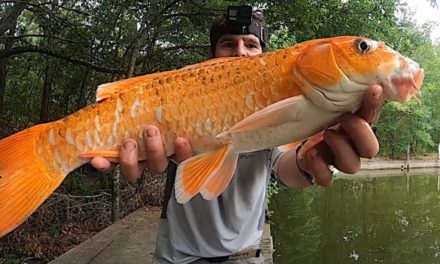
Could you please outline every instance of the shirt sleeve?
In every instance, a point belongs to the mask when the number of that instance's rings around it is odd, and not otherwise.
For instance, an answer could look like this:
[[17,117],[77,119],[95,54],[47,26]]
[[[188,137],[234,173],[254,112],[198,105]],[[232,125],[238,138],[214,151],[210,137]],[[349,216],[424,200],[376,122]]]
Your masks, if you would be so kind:
[[270,157],[271,162],[270,167],[271,165],[271,177],[279,183],[284,186],[286,185],[279,179],[278,171],[278,167],[279,161],[280,161],[282,156],[285,152],[286,151],[282,151],[277,147],[276,147],[272,149],[271,154],[271,159]]

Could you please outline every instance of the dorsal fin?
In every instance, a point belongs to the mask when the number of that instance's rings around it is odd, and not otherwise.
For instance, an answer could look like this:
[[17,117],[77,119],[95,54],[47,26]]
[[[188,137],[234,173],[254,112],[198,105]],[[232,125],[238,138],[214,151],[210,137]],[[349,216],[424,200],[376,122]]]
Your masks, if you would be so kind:
[[240,59],[237,57],[222,57],[218,58],[213,58],[203,62],[196,64],[186,66],[180,70],[187,70],[196,68],[200,67],[204,67],[214,65],[223,62],[232,61],[230,60]]
[[122,80],[109,83],[102,84],[98,86],[96,94],[96,101],[98,102],[118,94],[132,87],[137,84],[150,80],[154,78],[171,74],[175,74],[178,72],[197,69],[197,68],[204,67],[216,64],[220,62],[232,60],[238,58],[226,58],[222,57],[224,58],[219,58],[211,59],[207,61],[200,63],[192,65],[187,66],[183,68],[176,70],[154,73]]
[[98,102],[100,101],[121,93],[122,92],[136,84],[140,83],[149,79],[153,77],[150,75],[154,75],[156,74],[151,74],[149,75],[145,75],[131,78],[127,79],[99,85],[97,89],[96,96],[96,101]]

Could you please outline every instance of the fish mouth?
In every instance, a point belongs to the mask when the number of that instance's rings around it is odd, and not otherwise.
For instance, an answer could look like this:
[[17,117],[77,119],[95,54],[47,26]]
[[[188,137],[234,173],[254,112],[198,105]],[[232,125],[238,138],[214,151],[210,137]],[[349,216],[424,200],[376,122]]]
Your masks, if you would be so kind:
[[392,77],[391,82],[394,89],[385,89],[384,93],[386,98],[404,103],[408,101],[412,98],[414,98],[418,101],[420,100],[416,97],[416,93],[418,93],[422,90],[420,88],[423,82],[424,77],[424,73],[423,69],[419,68],[414,71],[408,75],[404,76]]

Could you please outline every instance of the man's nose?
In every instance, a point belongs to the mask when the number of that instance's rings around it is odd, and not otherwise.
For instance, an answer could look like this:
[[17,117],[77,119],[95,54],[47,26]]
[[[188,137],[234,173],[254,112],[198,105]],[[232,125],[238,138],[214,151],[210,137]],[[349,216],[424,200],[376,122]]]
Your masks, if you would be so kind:
[[243,43],[240,43],[236,45],[234,49],[233,56],[236,57],[246,56],[246,49]]

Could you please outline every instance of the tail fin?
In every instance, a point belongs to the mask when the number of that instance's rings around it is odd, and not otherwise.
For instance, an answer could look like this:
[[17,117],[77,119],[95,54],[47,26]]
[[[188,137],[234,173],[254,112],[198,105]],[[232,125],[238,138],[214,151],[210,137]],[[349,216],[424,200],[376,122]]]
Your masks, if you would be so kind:
[[42,131],[52,128],[52,123],[35,126],[8,137],[0,141],[0,238],[11,231],[28,218],[60,184],[66,175],[62,175],[62,173],[49,167],[42,161],[37,152],[36,140]]

